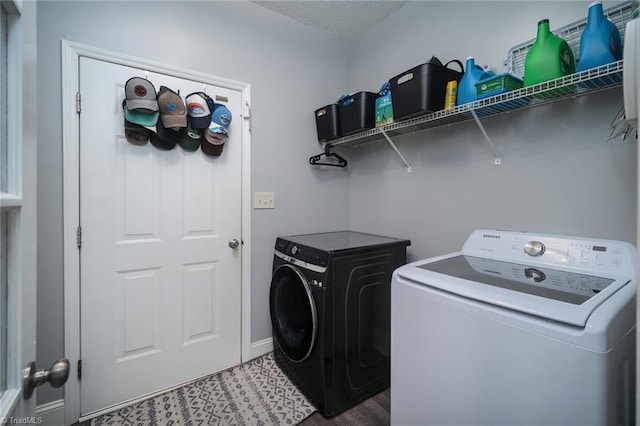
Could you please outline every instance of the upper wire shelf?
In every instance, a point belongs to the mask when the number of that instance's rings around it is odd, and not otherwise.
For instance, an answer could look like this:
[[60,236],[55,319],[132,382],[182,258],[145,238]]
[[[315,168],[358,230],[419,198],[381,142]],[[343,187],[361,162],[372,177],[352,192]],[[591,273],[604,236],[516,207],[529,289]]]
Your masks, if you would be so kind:
[[[585,17],[572,23],[556,29],[551,32],[566,41],[573,52],[576,65],[580,60],[580,46],[581,36],[587,24],[587,18]],[[626,24],[632,17],[634,9],[638,7],[638,1],[624,1],[603,11],[606,18],[616,26],[620,34],[621,39],[625,40]],[[525,42],[513,47],[509,50],[505,64],[507,67],[507,72],[523,79],[527,53],[536,40],[534,38]]]
[[447,110],[443,110],[404,120],[336,139],[326,143],[331,146],[346,145],[358,145],[386,138],[385,134],[390,137],[472,120],[474,112],[478,117],[486,117],[584,95],[620,86],[622,85],[623,60],[615,62],[549,81],[486,98],[452,108]]

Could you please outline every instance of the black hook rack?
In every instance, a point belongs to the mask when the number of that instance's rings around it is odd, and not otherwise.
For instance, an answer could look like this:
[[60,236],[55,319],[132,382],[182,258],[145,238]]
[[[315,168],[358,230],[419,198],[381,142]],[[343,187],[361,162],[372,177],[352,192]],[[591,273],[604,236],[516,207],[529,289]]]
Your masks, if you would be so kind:
[[[309,161],[311,165],[322,165],[345,168],[348,164],[347,160],[338,154],[330,151],[332,145],[327,143],[324,147],[324,152],[317,155],[310,157]],[[337,163],[333,162],[321,162],[322,156],[336,158],[338,162]]]

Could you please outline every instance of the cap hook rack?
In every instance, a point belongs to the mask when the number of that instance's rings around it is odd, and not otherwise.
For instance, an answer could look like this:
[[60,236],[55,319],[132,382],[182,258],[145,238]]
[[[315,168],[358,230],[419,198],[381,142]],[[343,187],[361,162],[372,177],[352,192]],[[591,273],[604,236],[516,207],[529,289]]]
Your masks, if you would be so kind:
[[[324,147],[324,152],[314,156],[310,157],[309,161],[311,165],[322,165],[345,168],[348,164],[347,160],[338,154],[330,151],[332,144],[326,143]],[[328,158],[329,157],[337,158],[337,162],[325,162],[321,161],[323,156]]]

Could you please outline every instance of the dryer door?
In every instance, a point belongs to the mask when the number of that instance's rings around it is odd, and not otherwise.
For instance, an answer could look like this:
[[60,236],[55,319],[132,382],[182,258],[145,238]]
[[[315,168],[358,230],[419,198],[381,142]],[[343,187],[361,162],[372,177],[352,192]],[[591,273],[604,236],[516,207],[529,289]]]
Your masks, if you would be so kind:
[[274,335],[286,356],[294,362],[301,362],[309,356],[315,344],[318,324],[316,308],[308,281],[301,271],[294,266],[285,264],[277,268],[272,277],[270,292],[270,312]]

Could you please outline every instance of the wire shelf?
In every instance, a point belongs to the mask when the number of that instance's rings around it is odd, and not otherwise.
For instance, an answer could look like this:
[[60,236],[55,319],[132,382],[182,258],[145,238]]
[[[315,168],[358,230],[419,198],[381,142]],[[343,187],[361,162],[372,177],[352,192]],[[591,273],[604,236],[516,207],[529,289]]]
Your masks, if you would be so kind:
[[486,117],[588,94],[617,87],[622,85],[623,60],[578,73],[479,100],[452,108],[396,122],[380,127],[344,137],[328,142],[331,147],[345,144],[353,146],[371,142],[385,138],[385,134],[390,137],[472,120],[474,113],[479,117]]
[[[557,36],[565,40],[573,51],[576,64],[579,63],[580,47],[580,39],[586,25],[587,21],[586,17],[582,19],[552,31]],[[626,1],[604,10],[604,15],[618,28],[622,40],[624,40],[626,24],[632,17],[633,11],[638,5],[638,1]],[[523,79],[525,61],[528,51],[535,41],[535,38],[511,48],[508,53],[506,63],[508,72]]]

